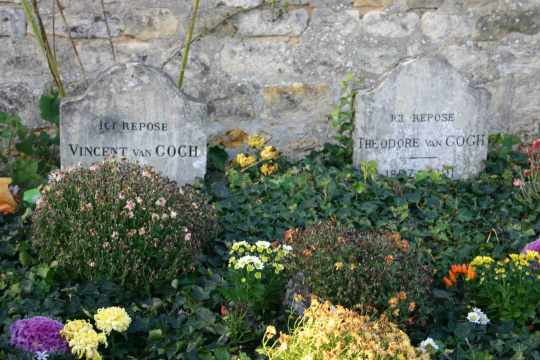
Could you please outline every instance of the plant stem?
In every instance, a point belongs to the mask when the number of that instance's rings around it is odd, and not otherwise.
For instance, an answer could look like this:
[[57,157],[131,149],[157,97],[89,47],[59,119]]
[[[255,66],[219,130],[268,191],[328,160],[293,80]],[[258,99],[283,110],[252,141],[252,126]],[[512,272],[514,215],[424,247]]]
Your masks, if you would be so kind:
[[38,44],[46,57],[50,73],[56,86],[57,86],[60,97],[64,97],[65,93],[64,86],[61,77],[58,63],[56,58],[50,47],[44,26],[41,18],[36,0],[32,0],[32,4],[30,4],[29,0],[22,0],[23,8],[26,17],[38,42]]
[[81,60],[79,53],[77,49],[74,41],[71,35],[71,29],[69,25],[65,16],[64,9],[63,5],[60,2],[60,0],[55,0],[57,4],[58,9],[65,27],[66,29],[67,35],[72,47],[75,54],[75,56],[81,68],[83,75],[85,78],[87,77],[85,68],[84,67]]
[[179,76],[177,85],[180,90],[182,87],[186,68],[189,56],[189,54],[193,33],[195,26],[197,17],[199,12],[200,0],[193,0],[193,10],[190,24],[186,36],[182,62]]
[[110,45],[113,58],[113,60],[116,64],[116,53],[114,45],[112,39],[111,31],[110,28],[106,13],[104,1],[105,0],[101,0],[101,7],[106,28],[109,42]]

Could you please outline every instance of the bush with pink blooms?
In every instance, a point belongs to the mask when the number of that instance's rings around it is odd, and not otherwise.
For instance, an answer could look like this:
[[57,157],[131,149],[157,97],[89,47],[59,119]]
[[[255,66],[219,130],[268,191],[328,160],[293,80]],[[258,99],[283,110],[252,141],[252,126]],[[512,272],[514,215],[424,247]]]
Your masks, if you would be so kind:
[[179,187],[150,168],[122,160],[108,160],[86,168],[76,168],[52,173],[48,185],[44,187],[33,218],[33,244],[37,249],[42,260],[48,263],[56,261],[61,269],[86,280],[107,279],[130,288],[139,288],[169,282],[179,275],[192,271],[196,264],[196,256],[201,253],[206,244],[216,236],[218,228],[214,209],[203,194],[192,186]]

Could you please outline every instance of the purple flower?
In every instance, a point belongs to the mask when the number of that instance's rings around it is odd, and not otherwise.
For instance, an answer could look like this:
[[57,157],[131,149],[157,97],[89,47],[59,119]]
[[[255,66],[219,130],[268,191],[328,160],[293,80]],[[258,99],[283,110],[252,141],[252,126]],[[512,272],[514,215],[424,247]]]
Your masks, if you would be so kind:
[[540,253],[540,238],[528,244],[523,248],[522,253],[525,253],[529,251],[534,251]]
[[10,327],[10,333],[11,337],[10,342],[13,346],[22,350],[33,353],[42,353],[67,352],[69,348],[67,342],[61,337],[60,332],[63,328],[63,324],[57,321],[41,316],[15,321]]
[[[540,238],[530,243],[525,246],[521,252],[522,254],[526,254],[528,252],[538,252],[536,253],[540,254]],[[532,264],[533,268],[537,270],[540,270],[540,263],[538,262],[534,263],[536,264]]]

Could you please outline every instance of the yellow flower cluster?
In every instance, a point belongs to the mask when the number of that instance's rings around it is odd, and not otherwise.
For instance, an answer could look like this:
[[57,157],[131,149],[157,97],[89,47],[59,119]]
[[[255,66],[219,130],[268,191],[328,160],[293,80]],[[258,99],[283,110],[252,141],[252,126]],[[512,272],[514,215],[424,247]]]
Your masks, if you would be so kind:
[[110,307],[108,308],[100,308],[94,316],[95,323],[97,328],[102,331],[106,334],[110,334],[112,330],[119,332],[125,332],[128,328],[131,323],[131,318],[127,313],[125,309],[118,307]]
[[266,143],[266,139],[263,136],[259,135],[251,135],[253,136],[249,136],[247,140],[247,143],[249,147],[254,149],[258,149],[262,148],[265,144]]
[[98,351],[98,348],[101,343],[107,346],[107,341],[105,333],[97,333],[89,322],[82,320],[75,320],[73,321],[68,321],[61,332],[61,335],[65,338],[68,343],[72,353],[79,359],[83,357],[88,360],[101,360],[102,358]]
[[267,146],[261,151],[260,156],[262,160],[275,160],[279,157],[279,153],[276,148],[275,148],[272,146]]
[[[494,270],[496,280],[497,279],[505,279],[508,272],[521,271],[525,271],[528,275],[530,266],[536,266],[540,261],[540,253],[532,251],[527,252],[518,254],[516,253],[509,254],[504,260],[496,261],[492,258],[488,256],[476,256],[469,265],[473,267],[487,270],[489,269]],[[480,280],[481,284],[485,278],[485,274],[482,274]]]
[[476,256],[470,264],[471,266],[476,267],[488,266],[494,263],[494,259],[488,256]]
[[233,162],[236,165],[242,169],[246,169],[258,164],[263,163],[259,168],[260,173],[265,176],[269,176],[279,171],[279,165],[273,161],[279,159],[279,152],[274,146],[264,146],[269,141],[264,136],[258,134],[249,136],[245,142],[249,149],[253,149],[257,151],[254,154],[242,153],[237,154]]
[[408,336],[384,316],[377,320],[373,320],[368,316],[363,316],[340,306],[333,306],[330,302],[321,303],[314,299],[293,331],[291,335],[283,334],[270,346],[271,340],[278,333],[274,327],[267,328],[262,347],[259,352],[266,356],[271,360],[339,360],[362,359],[368,360],[391,359],[429,359],[429,355],[417,351],[411,344]]
[[272,163],[266,163],[268,164],[263,164],[260,169],[260,171],[264,176],[268,176],[273,174],[277,172],[279,169],[279,168],[278,164]]
[[256,163],[256,157],[252,155],[248,155],[241,153],[237,155],[235,159],[235,163],[242,168],[245,168],[250,166]]
[[91,323],[85,320],[78,320],[68,321],[60,333],[64,339],[68,342],[71,351],[77,358],[82,359],[83,357],[87,360],[101,360],[102,358],[97,348],[102,344],[107,346],[107,336],[113,330],[119,332],[125,332],[131,323],[131,319],[124,308],[116,307],[110,307],[108,308],[100,308],[94,316],[97,329],[103,332],[98,333],[94,328]]

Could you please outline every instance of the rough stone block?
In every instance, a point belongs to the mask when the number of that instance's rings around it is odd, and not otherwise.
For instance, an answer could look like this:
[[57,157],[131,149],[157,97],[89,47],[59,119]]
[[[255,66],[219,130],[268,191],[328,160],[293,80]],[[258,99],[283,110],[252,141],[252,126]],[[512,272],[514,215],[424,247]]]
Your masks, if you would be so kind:
[[244,14],[239,18],[238,25],[238,33],[243,36],[298,36],[308,27],[309,15],[305,9],[297,9],[283,14],[279,17],[276,17],[271,10],[257,11]]
[[0,37],[24,38],[26,34],[26,21],[24,13],[22,9],[17,7],[0,7]]
[[224,0],[224,2],[227,6],[234,7],[247,8],[251,8],[259,6],[263,4],[265,0]]
[[147,40],[162,37],[173,36],[177,34],[179,24],[179,20],[171,10],[166,8],[147,8],[143,9],[133,9],[124,19],[126,26],[123,34],[135,37],[140,40]]
[[399,38],[406,37],[412,34],[417,28],[420,20],[417,14],[413,13],[401,14],[389,14],[379,11],[374,11],[365,15],[362,22],[366,32],[371,35],[392,38]]

